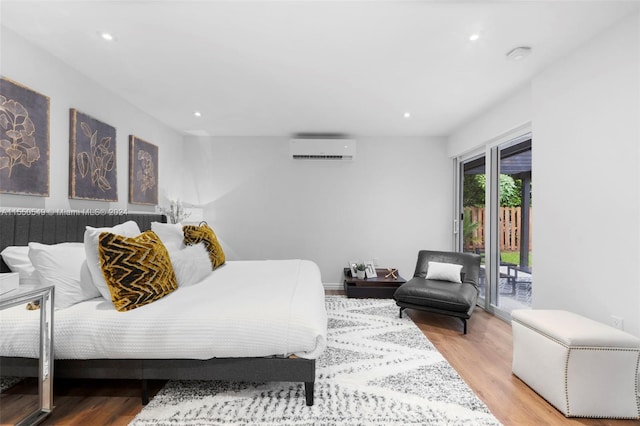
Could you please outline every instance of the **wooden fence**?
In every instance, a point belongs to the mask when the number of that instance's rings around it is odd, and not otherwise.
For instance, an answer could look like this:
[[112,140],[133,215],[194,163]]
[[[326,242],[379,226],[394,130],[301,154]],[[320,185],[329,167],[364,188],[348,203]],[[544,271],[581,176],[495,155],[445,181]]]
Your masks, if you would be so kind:
[[[521,207],[501,207],[499,212],[500,220],[499,238],[501,251],[520,251],[521,219]],[[465,232],[464,246],[465,250],[484,249],[485,243],[485,207],[465,207],[464,212],[465,218],[468,218],[469,223],[473,224],[477,223],[477,226],[473,226],[473,230]],[[532,210],[530,207],[529,214],[529,224],[528,228],[529,238],[529,250],[532,250]]]

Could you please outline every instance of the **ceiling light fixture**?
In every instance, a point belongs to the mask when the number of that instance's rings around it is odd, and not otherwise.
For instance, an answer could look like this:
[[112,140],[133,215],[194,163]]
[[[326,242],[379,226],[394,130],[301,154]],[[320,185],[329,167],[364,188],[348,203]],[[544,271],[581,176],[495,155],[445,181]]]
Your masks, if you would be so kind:
[[100,37],[105,40],[107,41],[111,41],[115,40],[115,38],[111,33],[105,32],[99,32]]
[[409,112],[405,112],[403,115],[404,118],[407,119],[411,117],[411,113]]
[[194,114],[195,117],[200,117],[202,116],[201,112],[197,111],[195,111]]
[[532,50],[532,48],[528,46],[521,46],[513,49],[506,54],[507,58],[514,61],[519,61],[525,58],[531,54]]
[[480,38],[480,34],[476,33],[474,33],[470,35],[469,38],[470,41],[476,41]]

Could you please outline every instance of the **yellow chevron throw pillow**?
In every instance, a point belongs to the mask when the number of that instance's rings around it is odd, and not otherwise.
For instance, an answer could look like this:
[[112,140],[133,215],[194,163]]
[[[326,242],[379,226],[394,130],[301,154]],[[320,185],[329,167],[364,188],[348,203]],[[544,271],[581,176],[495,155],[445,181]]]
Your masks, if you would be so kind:
[[187,225],[183,226],[184,240],[185,244],[190,245],[198,244],[198,243],[203,242],[209,253],[209,257],[211,261],[213,270],[225,263],[225,256],[222,248],[212,228],[205,223],[204,223],[199,226],[191,225]]
[[102,232],[99,237],[98,250],[102,271],[110,291],[113,304],[118,311],[128,311],[142,306],[157,300],[171,293],[178,287],[177,282],[167,250],[157,235],[152,231],[147,231],[135,237],[127,237],[107,232]]

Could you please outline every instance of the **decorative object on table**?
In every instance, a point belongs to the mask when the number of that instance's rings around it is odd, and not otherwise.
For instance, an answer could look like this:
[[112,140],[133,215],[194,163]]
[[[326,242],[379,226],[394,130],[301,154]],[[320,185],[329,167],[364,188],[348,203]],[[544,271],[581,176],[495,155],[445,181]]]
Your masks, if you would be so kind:
[[300,401],[305,389],[302,384],[292,383],[285,389],[278,383],[262,383],[257,385],[220,381],[169,381],[132,421],[131,426],[142,426],[162,424],[198,425],[215,423],[220,425],[249,424],[257,426],[278,424],[357,425],[471,425],[498,426],[499,422],[419,329],[410,318],[399,319],[393,301],[376,299],[348,299],[342,296],[327,296],[325,301],[328,319],[327,348],[317,361],[316,391],[320,396],[310,408]]
[[364,263],[360,263],[356,265],[356,277],[359,279],[365,279],[366,277],[366,266]]
[[373,260],[368,260],[370,261],[365,261],[365,264],[366,278],[376,278],[377,276],[376,270]]
[[49,196],[49,148],[50,144],[49,119],[50,104],[49,97],[38,93],[9,79],[2,77],[0,81],[0,193],[9,193],[39,196]]
[[117,182],[116,129],[113,127],[77,110],[72,108],[70,112],[70,164],[69,187],[69,198],[105,201],[118,201]]
[[129,202],[137,204],[158,205],[158,147],[133,135],[129,135]]
[[361,262],[359,261],[355,261],[351,260],[348,262],[348,266],[352,277],[356,277],[357,275],[357,264]]
[[398,273],[398,269],[391,268],[387,268],[388,274],[387,274],[383,277],[388,278],[397,279],[398,277],[396,274]]
[[170,200],[169,206],[165,207],[160,207],[158,208],[161,213],[167,216],[169,223],[175,224],[180,223],[190,216],[190,212],[185,212],[184,208],[180,200]]

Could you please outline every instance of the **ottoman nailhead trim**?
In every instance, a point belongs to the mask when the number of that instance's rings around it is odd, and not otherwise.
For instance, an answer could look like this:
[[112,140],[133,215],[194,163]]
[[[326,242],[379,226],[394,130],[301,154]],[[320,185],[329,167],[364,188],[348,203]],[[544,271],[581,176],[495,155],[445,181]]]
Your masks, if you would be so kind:
[[581,350],[610,351],[614,351],[637,352],[636,360],[636,364],[634,376],[635,380],[635,397],[638,416],[634,417],[618,417],[595,415],[580,415],[580,417],[591,418],[620,419],[638,419],[640,416],[640,409],[639,386],[638,376],[640,365],[640,348],[599,347],[587,346],[569,346],[555,338],[529,325],[515,319],[511,320],[551,340],[568,349],[567,356],[565,362],[565,369],[564,373],[565,377],[565,396],[567,417],[577,417],[570,414],[568,387],[568,371],[570,355],[572,351]]
[[568,389],[568,370],[571,353],[571,349],[567,350],[567,355],[565,361],[564,380],[565,400],[567,416],[570,416],[569,394]]

